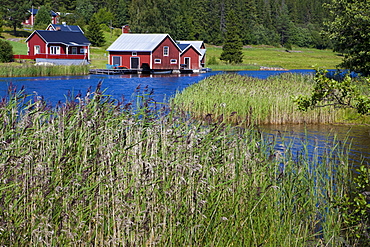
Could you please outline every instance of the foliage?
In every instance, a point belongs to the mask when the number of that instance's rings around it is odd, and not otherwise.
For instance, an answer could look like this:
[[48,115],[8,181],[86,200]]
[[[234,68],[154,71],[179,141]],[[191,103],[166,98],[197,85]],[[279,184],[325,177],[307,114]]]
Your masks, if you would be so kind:
[[[356,110],[359,114],[366,115],[370,115],[370,99],[369,95],[365,95],[361,93],[354,83],[354,79],[351,79],[349,75],[347,74],[342,78],[336,80],[327,76],[327,71],[323,70],[318,70],[315,75],[315,85],[311,95],[301,95],[294,98],[294,102],[298,105],[298,109],[302,111],[306,111],[310,108],[332,106],[339,108],[351,108]],[[368,80],[366,79],[367,88],[370,86]]]
[[370,34],[368,31],[370,28],[370,1],[360,0],[334,0],[329,4],[327,6],[334,20],[326,23],[327,27],[326,33],[328,34],[333,43],[335,50],[344,53],[344,59],[340,66],[349,70],[362,73],[364,75],[370,75]]
[[227,19],[227,23],[226,28],[227,28],[225,44],[223,46],[223,50],[220,57],[220,60],[223,60],[233,64],[239,64],[243,62],[242,43],[242,42],[239,36],[240,29],[237,28],[237,19],[235,13],[231,10],[228,14]]
[[7,41],[2,39],[0,39],[0,62],[4,63],[11,62],[13,59],[13,48],[11,44]]
[[96,20],[98,24],[103,24],[111,28],[114,17],[112,13],[107,10],[107,8],[100,8],[97,13],[94,14]]
[[97,23],[97,19],[95,15],[91,18],[91,19],[87,30],[85,34],[85,35],[89,40],[93,46],[97,46],[100,47],[104,45],[105,41],[104,35],[100,25]]
[[90,19],[96,10],[94,10],[94,7],[90,0],[77,0],[76,3],[76,7],[75,14],[78,18],[82,23],[89,23]]
[[14,36],[16,36],[16,29],[22,27],[22,22],[28,18],[30,14],[29,12],[28,12],[31,6],[28,0],[2,0],[1,6],[0,7],[2,11],[0,11],[3,15],[4,20],[6,25],[12,27],[13,29]]
[[49,24],[51,23],[51,17],[50,10],[45,6],[41,6],[38,10],[38,11],[35,17],[34,28],[34,29],[38,30],[42,30],[46,29]]
[[357,173],[354,178],[351,184],[355,185],[350,187],[350,191],[343,196],[342,198],[338,198],[338,206],[344,219],[345,226],[346,231],[349,232],[350,240],[354,246],[359,243],[362,246],[368,246],[370,243],[370,205],[368,201],[370,194],[369,190],[370,188],[370,168],[364,165],[363,165],[356,169]]

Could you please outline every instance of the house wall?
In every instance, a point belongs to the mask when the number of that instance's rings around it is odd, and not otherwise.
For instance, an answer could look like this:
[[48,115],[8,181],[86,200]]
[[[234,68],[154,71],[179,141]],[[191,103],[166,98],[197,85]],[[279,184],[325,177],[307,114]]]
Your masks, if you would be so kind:
[[45,42],[41,39],[39,35],[35,34],[28,40],[27,44],[28,46],[28,54],[31,55],[35,55],[34,51],[35,49],[33,48],[37,45],[41,46],[40,47],[40,53],[44,54],[47,53],[47,50]]
[[131,67],[131,57],[138,57],[139,59],[139,67],[141,68],[144,63],[149,64],[147,65],[151,66],[150,61],[151,61],[150,56],[151,58],[151,53],[149,52],[137,52],[136,56],[134,56],[132,52],[111,52],[113,51],[109,52],[109,64],[113,65],[113,57],[116,56],[117,56],[121,58],[121,62],[119,65],[119,66],[123,66],[129,69],[133,69]]
[[[179,69],[180,67],[180,52],[176,45],[173,43],[169,37],[166,37],[157,47],[153,52],[152,59],[152,69]],[[170,47],[169,48],[169,52],[168,56],[164,56],[163,53],[163,48],[166,46]],[[156,58],[157,59],[161,59],[161,63],[155,63]],[[171,63],[171,59],[176,59],[176,63]]]
[[181,54],[181,64],[185,64],[185,59],[186,57],[190,57],[190,63],[188,69],[201,69],[200,61],[200,57],[199,53],[195,51],[196,50],[192,47],[191,47],[185,51],[185,52]]

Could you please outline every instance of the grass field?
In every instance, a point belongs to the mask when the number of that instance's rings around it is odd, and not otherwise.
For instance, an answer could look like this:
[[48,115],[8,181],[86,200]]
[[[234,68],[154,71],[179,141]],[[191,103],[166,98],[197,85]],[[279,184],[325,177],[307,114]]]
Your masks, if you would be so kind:
[[294,48],[292,51],[288,52],[283,48],[260,46],[249,46],[243,48],[243,61],[244,65],[227,65],[218,59],[222,51],[222,47],[207,45],[207,58],[215,57],[219,65],[210,65],[209,67],[215,70],[225,70],[229,68],[237,70],[250,68],[250,67],[259,69],[260,66],[273,67],[277,67],[287,69],[310,69],[320,67],[320,68],[333,69],[340,63],[342,58],[337,54],[330,50],[322,50],[306,48]]

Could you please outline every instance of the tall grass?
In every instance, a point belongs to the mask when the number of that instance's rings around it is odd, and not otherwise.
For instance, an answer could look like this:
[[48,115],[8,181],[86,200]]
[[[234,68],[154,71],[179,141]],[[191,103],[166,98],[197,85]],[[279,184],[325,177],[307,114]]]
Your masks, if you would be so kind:
[[331,107],[315,109],[307,112],[299,112],[291,97],[302,94],[309,94],[312,90],[314,82],[312,75],[306,75],[291,73],[286,73],[264,79],[242,76],[235,73],[226,73],[207,78],[196,84],[191,85],[183,91],[176,94],[173,102],[178,109],[191,112],[192,116],[209,121],[218,121],[244,125],[263,124],[282,124],[291,123],[295,124],[304,123],[333,123],[342,122],[356,114],[352,111],[348,110],[329,108]]
[[15,66],[9,65],[0,66],[0,77],[6,77],[39,76],[43,76],[66,75],[84,75],[89,73],[89,66],[87,65],[56,66],[43,66],[27,65]]
[[338,246],[347,240],[342,234],[343,221],[334,200],[344,193],[350,180],[349,163],[340,146],[334,143],[326,146],[323,156],[308,154],[304,147],[296,157],[292,155],[290,144],[282,142],[285,153],[274,151],[275,141],[265,140],[260,132],[215,124],[203,126],[174,112],[150,111],[150,96],[139,95],[137,103],[139,107],[134,113],[128,108],[136,102],[124,104],[105,95],[97,86],[97,90],[70,99],[54,108],[47,105],[39,98],[25,103],[26,96],[10,87],[8,95],[0,101],[0,200],[0,246],[30,246],[34,245],[57,246],[229,246]]

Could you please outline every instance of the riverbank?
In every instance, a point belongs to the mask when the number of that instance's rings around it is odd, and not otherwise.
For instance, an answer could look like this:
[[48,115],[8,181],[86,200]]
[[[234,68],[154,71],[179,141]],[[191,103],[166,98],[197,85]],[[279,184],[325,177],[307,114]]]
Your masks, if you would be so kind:
[[208,246],[314,246],[323,245],[338,246],[351,243],[346,231],[346,225],[338,207],[342,202],[342,197],[348,193],[351,176],[351,167],[342,145],[332,142],[324,147],[323,156],[309,155],[303,148],[299,155],[290,153],[289,143],[284,144],[284,153],[275,150],[275,140],[264,140],[262,135],[256,131],[215,124],[205,126],[175,111],[152,111],[150,95],[146,92],[138,93],[137,102],[131,102],[139,107],[136,112],[131,112],[129,103],[125,105],[104,95],[99,86],[95,92],[79,96],[78,101],[72,98],[52,110],[38,97],[24,109],[23,95],[12,90],[0,106],[0,143],[1,147],[0,168],[2,179],[0,185],[2,212],[0,242],[4,245],[34,245],[42,240],[45,245],[74,245],[78,243],[92,243],[99,246],[109,245]]
[[214,76],[213,76],[190,86],[176,95],[172,101],[173,105],[179,110],[190,113],[195,118],[207,122],[222,122],[245,126],[265,124],[302,124],[345,123],[370,124],[370,118],[358,115],[353,109],[335,109],[334,107],[318,108],[305,112],[298,111],[297,105],[293,101],[293,97],[300,95],[311,94],[314,84],[313,75],[306,75],[290,73],[286,73],[263,80],[257,78],[242,76],[235,73],[228,73]]
[[36,65],[32,63],[28,63],[18,64],[10,63],[12,64],[0,64],[0,77],[23,77],[46,76],[69,75],[85,75],[89,73],[90,65],[78,65],[64,66],[58,65],[54,66]]

